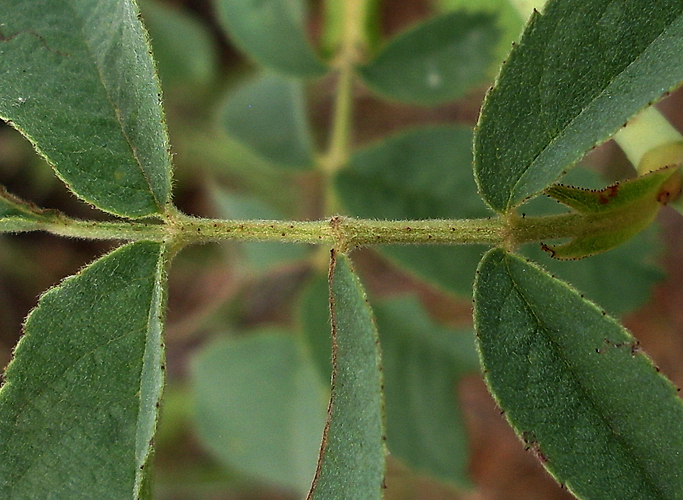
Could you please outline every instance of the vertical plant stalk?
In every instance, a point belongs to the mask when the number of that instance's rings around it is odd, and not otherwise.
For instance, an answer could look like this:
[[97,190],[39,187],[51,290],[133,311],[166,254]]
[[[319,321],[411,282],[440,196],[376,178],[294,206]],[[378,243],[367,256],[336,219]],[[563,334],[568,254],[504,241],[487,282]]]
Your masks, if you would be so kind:
[[325,194],[325,216],[338,212],[332,184],[335,173],[347,163],[349,155],[351,141],[353,114],[353,88],[355,77],[355,67],[361,61],[365,48],[366,41],[363,35],[363,27],[367,24],[361,21],[368,10],[365,4],[368,0],[346,0],[344,4],[344,16],[342,40],[336,59],[335,64],[338,70],[338,77],[331,133],[328,148],[320,162],[320,169],[324,175]]

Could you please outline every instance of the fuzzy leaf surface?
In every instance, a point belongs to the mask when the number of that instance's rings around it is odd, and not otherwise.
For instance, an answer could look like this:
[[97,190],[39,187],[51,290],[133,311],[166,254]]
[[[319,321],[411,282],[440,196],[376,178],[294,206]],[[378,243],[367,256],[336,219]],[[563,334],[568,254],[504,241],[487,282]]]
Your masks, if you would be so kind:
[[326,72],[326,68],[319,60],[307,38],[305,22],[306,13],[305,3],[301,0],[215,0],[219,21],[236,44],[249,56],[259,63],[280,73],[296,77],[314,77],[321,76]]
[[674,499],[683,497],[683,457],[680,452],[683,446],[683,405],[673,384],[660,374],[650,359],[641,352],[637,341],[620,325],[570,287],[519,257],[495,248],[487,253],[479,267],[475,293],[475,322],[481,359],[489,388],[511,424],[527,447],[557,479],[579,498]]
[[334,500],[343,498],[350,500],[378,500],[382,498],[385,473],[385,454],[384,405],[378,334],[363,288],[346,255],[333,253],[330,268],[330,299],[332,324],[333,360],[332,390],[327,421],[316,474],[308,496],[309,500]]
[[103,498],[140,499],[146,477],[163,383],[163,360],[162,333],[166,291],[166,248],[159,243],[139,242],[124,246],[101,258],[43,295],[25,323],[25,334],[17,346],[0,393],[0,498],[65,498],[82,499]]
[[[414,470],[459,485],[468,484],[466,468],[468,455],[466,434],[457,396],[457,384],[461,376],[478,371],[479,364],[471,332],[454,330],[435,324],[415,297],[404,296],[373,304],[382,348],[382,360],[385,391],[387,428],[387,448],[392,455]],[[300,307],[300,317],[303,333],[323,380],[329,381],[331,344],[329,336],[329,314],[326,296],[326,282],[319,277],[312,279],[302,296]]]
[[390,41],[373,61],[361,68],[360,72],[366,84],[384,96],[400,101],[433,105],[457,99],[475,86],[484,82],[493,60],[493,52],[499,37],[494,16],[457,11],[442,15],[421,24]]
[[[470,167],[472,159],[471,147],[472,131],[465,127],[438,126],[421,128],[395,135],[355,152],[347,168],[339,172],[335,185],[340,201],[351,216],[391,220],[411,219],[466,218],[487,217],[490,212],[477,194]],[[421,245],[392,245],[379,247],[379,252],[412,274],[449,292],[469,296],[476,266],[484,250],[483,245],[451,246]]]
[[549,0],[542,14],[534,13],[520,42],[512,51],[483,107],[475,140],[475,171],[482,196],[495,211],[505,212],[546,188],[594,146],[608,139],[634,115],[683,81],[681,54],[683,50],[683,4],[676,0],[665,0],[654,3],[637,0]]
[[87,0],[56,0],[49,3],[6,0],[0,6],[0,116],[30,140],[38,152],[45,157],[68,187],[81,198],[103,210],[126,217],[141,217],[161,213],[170,198],[171,168],[167,137],[160,100],[160,91],[145,32],[138,18],[137,6],[130,0],[93,1]]
[[320,380],[313,364],[294,337],[283,332],[262,331],[238,338],[223,338],[205,347],[193,361],[192,370],[195,389],[196,420],[199,437],[207,448],[223,462],[259,480],[302,494],[308,490],[316,468],[316,459],[325,422],[327,392]]

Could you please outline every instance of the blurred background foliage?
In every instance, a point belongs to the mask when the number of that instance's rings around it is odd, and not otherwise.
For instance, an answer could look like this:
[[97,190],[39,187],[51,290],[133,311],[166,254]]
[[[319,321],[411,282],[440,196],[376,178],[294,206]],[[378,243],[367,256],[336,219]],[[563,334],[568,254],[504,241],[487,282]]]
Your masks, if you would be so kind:
[[[482,99],[524,22],[507,0],[407,0],[400,2],[369,1],[364,33],[368,53],[354,88],[353,155],[336,177],[330,193],[318,166],[330,133],[337,77],[321,61],[335,55],[343,28],[339,1],[282,2],[270,37],[258,36],[259,1],[143,0],[140,7],[151,38],[162,84],[175,164],[175,203],[188,214],[224,218],[318,219],[338,213],[373,218],[483,217],[489,213],[478,197],[471,173],[471,134]],[[170,279],[170,300],[166,339],[168,384],[156,448],[156,498],[167,500],[295,499],[304,495],[312,476],[329,393],[329,328],[326,281],[327,249],[268,243],[229,243],[188,248],[175,259]],[[387,499],[570,499],[520,444],[484,388],[472,342],[470,292],[474,269],[483,247],[386,247],[355,252],[353,257],[374,305],[384,354],[389,460]],[[664,210],[656,227],[610,253],[580,262],[552,262],[536,245],[522,250],[624,321],[669,378],[683,385],[683,301],[682,224],[679,216]],[[41,234],[0,235],[0,363],[5,366],[20,335],[22,320],[42,292],[115,245],[111,243],[69,240]],[[74,199],[18,133],[0,123],[0,184],[24,199],[83,218],[107,217]],[[565,181],[595,187],[633,174],[620,151],[609,143],[592,152]],[[682,94],[674,94],[659,106],[674,124],[683,129]],[[534,200],[522,209],[529,214],[558,210],[549,200]]]

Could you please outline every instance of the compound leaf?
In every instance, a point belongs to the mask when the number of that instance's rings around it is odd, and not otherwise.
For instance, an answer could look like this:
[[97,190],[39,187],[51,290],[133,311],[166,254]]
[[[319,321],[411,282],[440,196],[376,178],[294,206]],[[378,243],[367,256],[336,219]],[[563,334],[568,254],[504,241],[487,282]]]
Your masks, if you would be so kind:
[[308,496],[309,500],[332,500],[344,498],[350,500],[378,500],[382,498],[385,470],[384,406],[378,335],[371,310],[367,302],[363,288],[346,255],[334,252],[332,256],[330,271],[330,299],[332,318],[333,362],[332,391],[327,420],[316,474]]
[[165,309],[167,253],[164,244],[139,242],[124,246],[101,258],[43,295],[25,322],[25,334],[17,346],[0,391],[0,496],[4,498],[140,498],[147,475],[163,382],[163,356],[162,331]]
[[57,174],[75,194],[101,209],[121,216],[140,217],[161,213],[170,199],[171,169],[167,137],[160,101],[160,92],[145,32],[138,18],[137,8],[131,0],[92,1],[88,0],[58,0],[48,3],[9,0],[1,2],[0,11],[0,116],[26,136],[54,168]]
[[555,477],[579,498],[674,499],[683,497],[683,457],[680,453],[683,443],[683,406],[676,389],[640,350],[638,342],[624,328],[577,292],[537,267],[499,249],[488,252],[479,266],[475,292],[475,319],[480,355],[489,388],[525,445]]
[[683,4],[676,0],[666,0],[654,3],[635,0],[550,0],[541,14],[534,13],[518,46],[514,48],[495,85],[486,98],[475,139],[475,171],[482,196],[495,211],[506,212],[547,187],[594,146],[606,140],[639,111],[683,81],[681,54],[683,47]]
[[305,6],[303,0],[215,0],[219,21],[237,45],[248,55],[261,64],[278,72],[294,77],[317,77],[326,73],[326,68],[317,57],[306,36],[305,19]]
[[203,444],[223,462],[255,478],[302,494],[308,490],[316,468],[316,460],[325,421],[327,392],[320,380],[313,364],[294,337],[278,331],[263,331],[239,338],[223,338],[205,347],[194,360],[192,367],[195,391],[197,429]]

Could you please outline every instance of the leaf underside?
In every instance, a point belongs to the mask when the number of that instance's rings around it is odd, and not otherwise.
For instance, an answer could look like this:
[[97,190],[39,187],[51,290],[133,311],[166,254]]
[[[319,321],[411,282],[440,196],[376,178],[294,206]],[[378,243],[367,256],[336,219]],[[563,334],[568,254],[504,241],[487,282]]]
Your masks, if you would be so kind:
[[594,146],[608,139],[634,115],[683,81],[683,67],[680,63],[680,54],[683,49],[683,4],[677,0],[646,2],[639,0],[550,0],[541,14],[534,13],[520,42],[512,51],[482,109],[475,139],[475,171],[481,194],[496,212],[506,212],[547,187]]
[[384,407],[378,336],[371,309],[367,303],[361,283],[355,274],[346,255],[333,253],[330,270],[330,296],[332,316],[333,362],[332,390],[327,421],[316,474],[308,496],[308,500],[378,500],[382,498],[385,470],[385,452]]
[[522,259],[495,248],[484,257],[479,267],[475,293],[475,317],[480,355],[489,388],[529,451],[533,452],[558,481],[580,498],[675,499],[683,497],[683,454],[683,406],[676,389],[640,350],[638,342],[620,325],[564,283]]
[[68,187],[81,198],[103,210],[126,217],[141,217],[161,213],[170,198],[171,169],[167,138],[160,101],[160,91],[144,29],[137,17],[137,8],[131,0],[96,2],[89,0],[54,0],[47,9],[43,2],[5,0],[0,5],[0,117],[16,128],[31,141],[38,152],[45,157]]
[[25,323],[25,334],[17,346],[0,393],[0,498],[139,498],[147,473],[163,380],[163,348],[161,335],[165,310],[165,284],[166,248],[159,243],[139,242],[124,246],[101,258],[43,295]]

